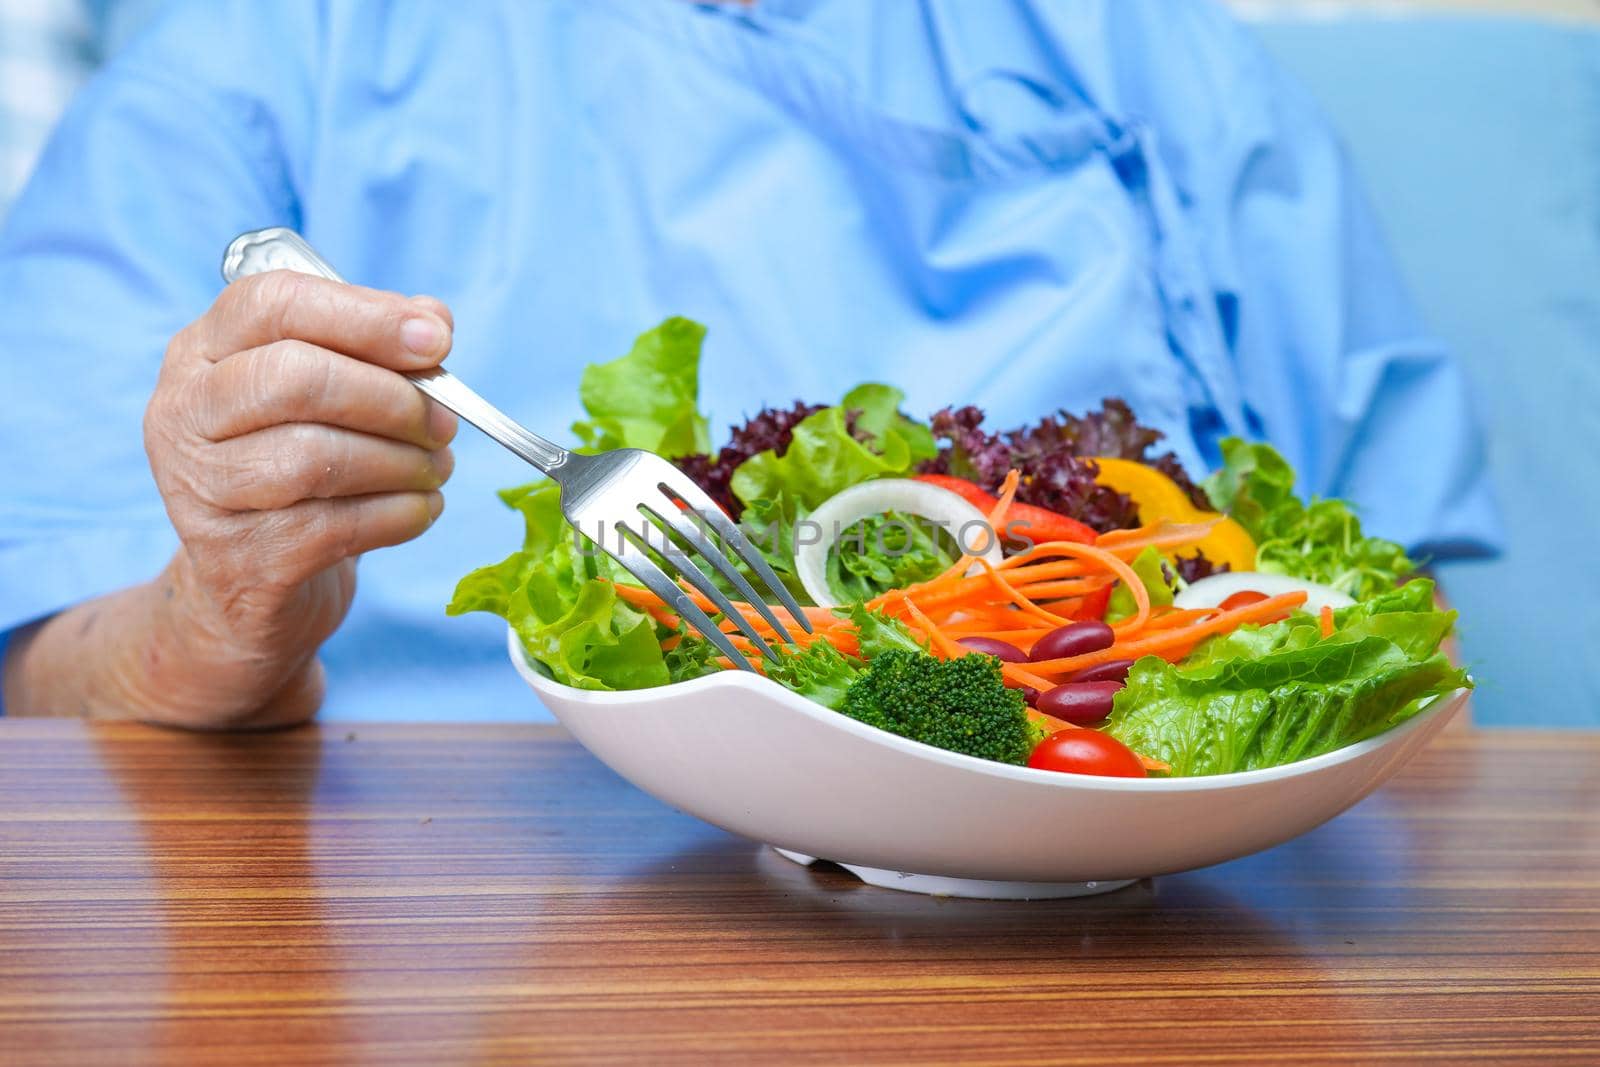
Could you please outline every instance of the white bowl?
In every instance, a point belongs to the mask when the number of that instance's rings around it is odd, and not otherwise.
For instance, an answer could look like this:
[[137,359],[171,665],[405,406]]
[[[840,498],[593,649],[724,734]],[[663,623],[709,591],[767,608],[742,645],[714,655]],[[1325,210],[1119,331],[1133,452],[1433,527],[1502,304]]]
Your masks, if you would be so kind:
[[873,728],[809,701],[760,676],[732,671],[648,691],[596,692],[560,685],[530,667],[513,632],[509,635],[511,659],[530,687],[578,741],[625,779],[666,803],[735,833],[768,843],[802,863],[820,857],[838,863],[874,885],[959,896],[1037,898],[1107,891],[1137,879],[1220,863],[1278,845],[1340,814],[1394,774],[1466,701],[1466,691],[1450,694],[1397,728],[1344,749],[1281,767],[1211,777],[1131,779],[1073,775],[1005,765],[925,746]]

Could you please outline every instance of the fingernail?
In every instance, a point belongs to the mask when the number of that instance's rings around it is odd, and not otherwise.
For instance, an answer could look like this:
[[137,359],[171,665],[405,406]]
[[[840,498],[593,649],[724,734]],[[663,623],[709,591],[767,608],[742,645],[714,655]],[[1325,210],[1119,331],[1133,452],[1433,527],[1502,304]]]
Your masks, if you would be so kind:
[[432,318],[415,317],[404,320],[400,332],[401,340],[405,347],[415,355],[427,357],[436,355],[442,347],[444,339],[444,330],[442,325]]
[[428,495],[429,499],[428,504],[431,520],[436,520],[442,512],[444,508],[444,499],[442,494],[438,492],[430,492]]

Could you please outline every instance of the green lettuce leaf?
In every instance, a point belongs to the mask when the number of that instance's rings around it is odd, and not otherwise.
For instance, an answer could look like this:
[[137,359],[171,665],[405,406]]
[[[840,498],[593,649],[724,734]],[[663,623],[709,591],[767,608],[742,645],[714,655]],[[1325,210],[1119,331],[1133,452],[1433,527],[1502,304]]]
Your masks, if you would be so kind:
[[[764,558],[779,579],[800,604],[808,605],[812,603],[800,580],[795,564],[796,536],[799,523],[810,513],[781,492],[776,498],[754,500],[747,505],[740,519],[740,527],[757,552]],[[737,567],[758,590],[764,583],[741,561]],[[729,595],[744,595],[713,572],[711,576]]]
[[589,418],[572,426],[587,450],[596,451],[627,447],[645,449],[670,458],[709,451],[708,422],[698,409],[698,370],[705,327],[686,318],[674,317],[638,337],[628,355],[606,363],[588,365],[581,378],[580,397]]
[[[1171,606],[1175,598],[1175,592],[1169,578],[1164,559],[1160,551],[1153,547],[1147,547],[1134,559],[1130,565],[1145,587],[1153,607]],[[1119,582],[1114,588],[1107,603],[1105,621],[1114,624],[1137,614],[1137,604],[1132,593]]]
[[1228,438],[1221,443],[1224,465],[1204,482],[1203,488],[1215,508],[1230,515],[1252,533],[1266,528],[1269,516],[1284,509],[1299,506],[1300,502],[1293,492],[1295,473],[1285,459],[1270,445],[1250,442],[1237,438]]
[[452,616],[480,610],[505,618],[518,635],[530,659],[544,666],[556,681],[583,689],[635,689],[667,684],[672,678],[652,619],[618,599],[612,582],[600,579],[615,574],[615,564],[598,550],[576,538],[559,511],[559,488],[547,481],[504,491],[501,497],[525,517],[524,548],[497,564],[474,571],[460,580],[446,612]]
[[721,653],[708,641],[681,623],[673,630],[663,627],[658,628],[658,638],[664,640],[675,633],[679,639],[673,648],[664,653],[664,659],[670,681],[679,682],[719,672],[720,668],[712,661]]
[[[668,654],[661,650],[662,633],[653,619],[617,598],[612,580],[637,583],[606,554],[577,536],[561,514],[558,488],[547,480],[501,491],[503,501],[524,516],[523,548],[497,564],[479,569],[461,579],[446,612],[453,615],[480,610],[505,618],[518,635],[530,659],[543,666],[556,681],[583,689],[633,689],[662,685],[709,672],[712,647],[698,636],[688,635]],[[579,394],[589,418],[572,426],[587,450],[639,447],[670,457],[706,451],[709,441],[707,422],[697,409],[698,375],[703,326],[683,318],[671,318],[638,337],[627,356],[585,368]]]
[[[937,527],[916,517],[890,512],[880,516],[872,516],[843,531],[826,560],[826,575],[829,588],[838,603],[861,603],[891,589],[901,588],[937,576],[954,564],[957,556],[940,544]],[[831,537],[831,531],[824,531],[823,537]]]
[[1141,753],[1169,762],[1174,775],[1209,775],[1276,766],[1334,750],[1382,732],[1415,715],[1428,700],[1471,685],[1470,679],[1437,650],[1453,624],[1455,614],[1434,610],[1432,582],[1418,580],[1335,613],[1335,633],[1322,639],[1317,618],[1303,613],[1264,627],[1247,626],[1207,641],[1178,666],[1148,656],[1135,664],[1117,698],[1105,731]]
[[1334,587],[1360,600],[1392,589],[1416,568],[1401,546],[1392,541],[1364,536],[1358,518],[1348,505],[1338,500],[1315,500],[1307,507],[1294,493],[1294,472],[1270,445],[1229,438],[1222,443],[1224,464],[1203,486],[1215,505],[1241,523],[1257,543],[1257,570],[1302,578]]
[[[753,456],[739,465],[730,482],[733,493],[748,507],[759,501],[785,497],[809,511],[845,488],[872,479],[906,474],[914,465],[937,454],[930,429],[898,413],[903,394],[890,386],[869,383],[854,388],[835,406],[822,409],[795,425],[789,446],[781,457],[773,449]],[[868,438],[863,442],[851,433],[852,419],[855,429]]]
[[835,609],[834,614],[850,620],[857,632],[859,646],[858,653],[863,660],[869,660],[890,649],[928,653],[928,647],[914,637],[904,624],[882,612],[868,608],[860,604],[854,604],[848,607]]
[[893,434],[904,440],[914,463],[933,458],[937,453],[937,444],[929,427],[905,416],[899,410],[905,394],[895,387],[877,383],[863,383],[850,391],[842,398],[838,406],[855,414],[855,430],[877,440]]
[[775,648],[776,656],[764,662],[767,676],[799,694],[836,711],[842,709],[849,686],[860,674],[863,668],[861,661],[843,654],[827,641],[817,641],[801,652],[779,646]]

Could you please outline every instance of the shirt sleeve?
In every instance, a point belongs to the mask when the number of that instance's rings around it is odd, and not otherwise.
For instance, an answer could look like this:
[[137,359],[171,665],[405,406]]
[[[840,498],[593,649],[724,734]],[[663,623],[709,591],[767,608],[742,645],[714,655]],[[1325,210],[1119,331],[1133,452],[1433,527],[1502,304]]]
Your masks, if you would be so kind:
[[0,452],[9,466],[0,483],[0,633],[89,598],[154,577],[177,545],[147,466],[142,444],[142,419],[169,338],[208,307],[222,285],[217,266],[226,243],[245,229],[296,223],[293,191],[281,148],[284,132],[258,96],[212,78],[229,64],[221,43],[236,38],[214,18],[170,19],[88,85],[68,112],[0,235],[0,348],[8,373],[7,415],[0,422]]
[[1309,95],[1277,68],[1252,37],[1213,4],[1146,2],[1108,5],[1118,23],[1111,40],[1121,42],[1113,91],[1120,110],[1151,128],[1196,234],[1250,431],[1281,449],[1299,473],[1303,493],[1346,498],[1356,505],[1369,532],[1401,542],[1422,556],[1441,559],[1497,552],[1503,539],[1486,467],[1484,437],[1462,369],[1450,351],[1419,319],[1363,188],[1338,138]]

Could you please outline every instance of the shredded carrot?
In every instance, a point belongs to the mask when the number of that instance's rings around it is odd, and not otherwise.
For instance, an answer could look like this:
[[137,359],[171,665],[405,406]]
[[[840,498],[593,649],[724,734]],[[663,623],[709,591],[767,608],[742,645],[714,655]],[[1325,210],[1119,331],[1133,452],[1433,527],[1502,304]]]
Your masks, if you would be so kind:
[[1013,561],[1021,557],[1014,556],[1006,558],[1000,565],[1000,569],[1008,571],[1012,580],[1020,584],[1024,584],[1038,580],[1083,577],[1090,576],[1092,572],[1082,561],[1074,559],[1048,559],[1036,562],[1027,562],[1020,565],[1013,565]]
[[[985,518],[991,542],[1000,538],[1003,532],[1002,522],[1013,502],[1020,480],[1020,471],[1011,469],[1002,483],[996,504]],[[923,589],[933,587],[965,574],[978,557],[966,552],[949,568],[934,579],[922,584]]]
[[1152,618],[1146,626],[1146,631],[1153,630],[1170,629],[1175,627],[1184,626],[1215,614],[1217,609],[1174,609]]
[[1132,530],[1110,531],[1099,536],[1096,541],[1097,546],[1123,557],[1131,558],[1147,547],[1168,548],[1184,547],[1204,539],[1220,519],[1199,523],[1189,523],[1185,524],[1165,522],[1149,525]]
[[[988,608],[977,608],[966,606],[927,613],[947,629],[1016,629],[1038,624],[1035,620],[1010,605]],[[941,619],[937,617],[942,614],[947,617]]]
[[1029,669],[1044,675],[1068,674],[1107,662],[1124,659],[1133,659],[1187,645],[1191,646],[1203,637],[1230,631],[1246,623],[1259,622],[1273,618],[1304,603],[1307,594],[1302,591],[1294,591],[1228,611],[1219,612],[1204,620],[1132,641],[1118,641],[1104,650],[1082,655],[1032,663]]
[[1130,621],[1129,632],[1136,632],[1149,619],[1151,607],[1148,591],[1138,576],[1125,561],[1101,548],[1072,542],[1055,542],[1052,551],[1097,564],[1123,582],[1133,596],[1136,604],[1136,612]]
[[971,653],[972,651],[946,636],[913,602],[907,601],[905,605],[918,627],[930,641],[932,650],[946,658],[957,658]]
[[[916,607],[915,602],[907,601],[906,606],[919,628],[928,638],[934,651],[949,659],[971,654],[973,650],[961,645],[944,633]],[[1051,687],[1053,683],[1028,670],[1023,665],[1001,661],[1002,676],[1007,679],[1042,691]]]
[[1325,639],[1332,636],[1335,630],[1333,608],[1329,605],[1324,604],[1321,608],[1319,614],[1320,631],[1321,637]]
[[[912,602],[907,601],[906,606],[923,628],[933,645],[950,659],[972,652],[943,635]],[[1042,692],[1052,687],[1052,683],[1014,663],[1001,662],[1001,669],[1004,676]],[[1056,718],[1030,707],[1028,711],[1029,718],[1052,732],[1064,729],[1079,729],[1083,728]],[[1135,752],[1146,770],[1169,770],[1170,765]]]
[[1057,598],[1079,597],[1086,594],[1096,592],[1113,582],[1107,578],[1089,578],[1088,579],[1036,582],[1032,584],[1013,583],[1015,589],[1033,599],[1042,600]]
[[978,560],[985,575],[1002,595],[1024,612],[1041,620],[1052,623],[1057,626],[1066,625],[1072,620],[1048,611],[1016,590],[987,560]]
[[[993,586],[993,582],[983,574],[963,575],[952,578],[939,577],[904,590],[894,590],[868,601],[866,606],[872,609],[881,609],[908,591],[915,591],[919,605],[925,610],[942,605],[964,601],[976,593]],[[1081,582],[1058,582],[1061,592],[1054,594],[1048,591],[1036,594],[1035,598],[1053,595],[1072,596],[1095,591],[1111,581],[1105,574],[1082,578],[1086,571],[1081,563],[1074,562],[1065,566],[1058,564],[1042,564],[1038,567],[1045,573],[1037,573],[1032,569],[1007,571],[1007,582],[1020,589],[1028,582],[1041,581],[1046,578],[1081,577]],[[1006,570],[1004,562],[997,569]]]
[[[666,603],[651,590],[622,583],[612,583],[618,597],[633,606],[644,608],[654,607],[663,608]],[[742,601],[731,601],[733,608],[758,628],[771,632],[771,628],[759,614],[753,605]],[[830,608],[806,607],[801,610],[814,627],[820,624],[833,624],[839,621]],[[718,614],[721,609],[701,593],[691,588],[683,588],[690,600],[709,614]],[[774,610],[781,620],[787,613],[787,609]]]
[[991,529],[998,537],[1003,530],[1000,524],[1012,506],[1020,481],[1020,470],[1010,469],[1001,485],[996,504],[987,517]]
[[962,618],[954,620],[933,620],[947,634],[956,638],[974,636],[999,637],[1013,644],[1027,640],[1033,635],[1046,633],[1055,627],[1047,627],[1034,620],[1028,620],[1032,625],[1022,626],[1007,622]]
[[1024,665],[1002,661],[1001,668],[1004,677],[1043,692],[1053,687],[1054,683],[1026,669]]
[[[1088,601],[1104,605],[1105,591],[1120,582],[1135,600],[1135,613],[1113,626],[1114,643],[1098,652],[1037,662],[999,663],[1006,685],[1047,691],[1073,673],[1116,660],[1150,656],[1179,661],[1209,636],[1282,617],[1305,602],[1304,592],[1288,593],[1229,611],[1214,608],[1187,610],[1151,605],[1149,593],[1129,562],[1148,547],[1169,550],[1192,545],[1210,534],[1214,522],[1184,523],[1163,522],[1101,535],[1094,544],[1063,540],[1038,543],[996,564],[967,552],[936,577],[874,597],[864,605],[898,619],[936,655],[949,660],[974,653],[960,640],[976,636],[1005,641],[1026,652],[1052,631],[1077,619]],[[699,608],[718,617],[718,625],[736,649],[753,653],[754,644],[741,631],[741,622],[765,638],[776,636],[755,605],[734,600],[731,618],[697,590],[685,585],[682,590]],[[813,632],[790,627],[795,643],[803,648],[824,640],[849,656],[860,652],[856,629],[828,608],[803,609]],[[617,596],[669,626],[682,622],[665,601],[648,590],[618,583]],[[993,538],[1002,536],[1001,523],[1012,507],[1020,481],[1019,471],[1009,471],[986,518]],[[1029,708],[1029,719],[1050,730],[1083,728]],[[1332,612],[1324,607],[1319,620],[1324,638],[1333,632]],[[1140,755],[1146,770],[1170,770],[1162,761]],[[682,638],[672,634],[661,643],[664,650],[674,648]],[[735,666],[726,656],[714,661],[727,670]]]
[[1087,598],[1083,597],[1071,597],[1059,599],[1047,599],[1040,605],[1054,614],[1067,618],[1072,621],[1082,621],[1081,612]]
[[[1163,522],[1131,530],[1114,531],[1100,535],[1093,546],[1122,558],[1132,558],[1146,547],[1171,548],[1184,547],[1204,538],[1211,528],[1210,523],[1184,524]],[[1001,565],[1003,569],[1024,569],[1045,566],[1047,560],[1069,555],[1068,546],[1083,546],[1080,541],[1054,540],[1037,543],[1007,558]],[[1061,566],[1063,574],[1094,574],[1093,567],[1074,571],[1068,565],[1057,563],[1049,566]]]
[[1001,569],[1021,571],[1045,567],[1053,568],[1052,573],[1055,577],[1080,576],[1093,572],[1078,560],[1054,557],[1051,550],[1055,546],[1066,542],[1052,541],[1038,543],[1004,559],[1000,565]]
[[[990,585],[982,574],[947,580],[936,578],[909,588],[917,590],[917,598],[924,610],[951,604],[958,604],[970,599],[973,594]],[[866,607],[872,610],[882,610],[905,597],[908,590],[896,589],[867,601]]]

